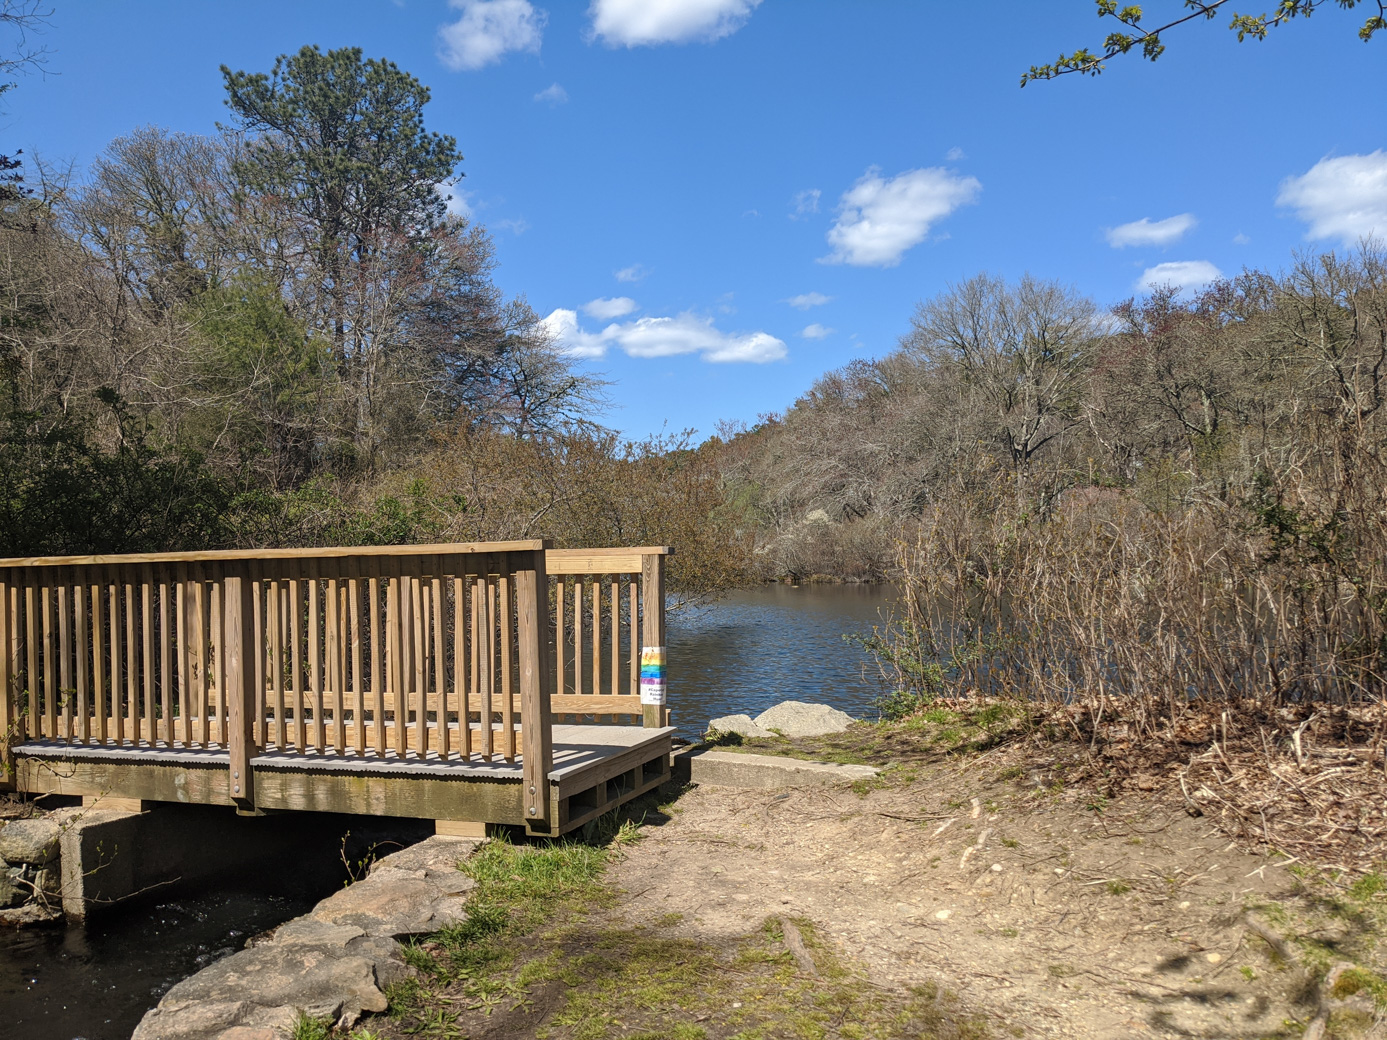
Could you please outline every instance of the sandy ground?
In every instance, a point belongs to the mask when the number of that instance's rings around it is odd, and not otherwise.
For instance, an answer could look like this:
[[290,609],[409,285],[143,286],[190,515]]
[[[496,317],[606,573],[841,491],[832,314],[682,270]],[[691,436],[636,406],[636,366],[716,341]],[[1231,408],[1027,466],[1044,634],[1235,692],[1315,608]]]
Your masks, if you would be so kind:
[[1080,792],[1049,788],[1035,774],[1003,780],[983,764],[952,764],[921,775],[912,782],[859,793],[846,789],[750,791],[708,787],[688,789],[665,818],[647,820],[644,837],[614,869],[613,878],[625,891],[618,914],[629,925],[682,915],[675,933],[719,940],[754,930],[770,915],[804,916],[875,983],[891,986],[938,983],[995,1018],[998,1035],[1102,1038],[1160,1036],[1255,1038],[1301,1035],[1319,999],[1303,972],[1282,962],[1246,923],[1245,912],[1299,898],[1294,877],[1271,859],[1242,851],[1206,821],[1140,798],[1096,804]]

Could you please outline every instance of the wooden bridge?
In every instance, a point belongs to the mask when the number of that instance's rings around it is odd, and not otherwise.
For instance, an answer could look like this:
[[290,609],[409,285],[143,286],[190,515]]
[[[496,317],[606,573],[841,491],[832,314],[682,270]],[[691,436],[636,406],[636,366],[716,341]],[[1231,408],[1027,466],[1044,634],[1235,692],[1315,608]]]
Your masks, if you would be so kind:
[[212,552],[0,560],[0,783],[20,792],[77,795],[111,804],[170,801],[234,806],[243,813],[310,810],[435,819],[441,833],[479,834],[487,824],[523,825],[529,833],[562,834],[669,779],[672,732],[664,694],[664,548],[555,550],[539,540],[491,543]]

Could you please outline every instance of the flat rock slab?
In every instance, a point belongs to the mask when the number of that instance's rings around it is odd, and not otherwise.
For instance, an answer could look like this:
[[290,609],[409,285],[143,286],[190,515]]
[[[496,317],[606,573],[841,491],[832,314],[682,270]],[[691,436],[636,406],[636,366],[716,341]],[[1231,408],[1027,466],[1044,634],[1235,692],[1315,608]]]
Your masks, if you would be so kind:
[[827,705],[795,701],[784,701],[763,712],[755,718],[754,724],[766,730],[775,731],[787,737],[809,737],[844,731],[857,721],[850,715]]
[[807,761],[775,756],[706,750],[687,754],[690,781],[701,784],[757,789],[772,789],[785,787],[817,786],[848,783],[877,776],[879,769],[864,765],[844,765]]
[[709,721],[706,730],[707,734],[737,733],[745,737],[773,737],[775,734],[759,725],[747,714],[734,714],[713,719]]
[[287,1040],[300,1013],[331,1020],[341,1028],[351,1028],[363,1012],[386,1010],[385,988],[409,975],[397,938],[431,931],[466,920],[464,898],[472,883],[456,869],[478,844],[472,840],[438,836],[378,861],[366,878],[324,899],[310,914],[281,925],[271,940],[224,958],[174,986],[138,1025],[131,1040]]

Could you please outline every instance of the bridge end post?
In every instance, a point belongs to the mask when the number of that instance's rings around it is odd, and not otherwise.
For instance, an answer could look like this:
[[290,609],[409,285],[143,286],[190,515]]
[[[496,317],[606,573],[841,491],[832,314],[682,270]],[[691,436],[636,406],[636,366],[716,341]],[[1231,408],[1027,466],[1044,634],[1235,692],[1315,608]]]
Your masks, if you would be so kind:
[[549,775],[553,763],[551,702],[555,678],[550,658],[548,632],[548,585],[545,552],[547,541],[545,547],[528,554],[531,558],[513,572],[517,602],[517,625],[522,726],[523,801],[528,831],[551,831]]
[[642,660],[640,684],[644,728],[655,728],[669,725],[669,709],[667,703],[667,682],[665,553],[645,553],[642,558],[641,597],[642,601]]

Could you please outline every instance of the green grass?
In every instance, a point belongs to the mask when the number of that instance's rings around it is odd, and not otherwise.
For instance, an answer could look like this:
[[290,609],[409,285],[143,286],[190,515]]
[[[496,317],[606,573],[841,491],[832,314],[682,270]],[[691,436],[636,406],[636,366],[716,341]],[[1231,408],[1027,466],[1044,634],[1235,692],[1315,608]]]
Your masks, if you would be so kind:
[[290,1036],[292,1040],[329,1040],[332,1030],[332,1023],[330,1019],[315,1018],[300,1012],[295,1021]]

